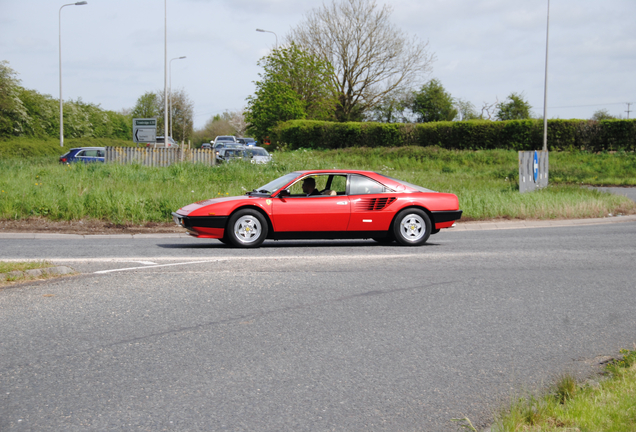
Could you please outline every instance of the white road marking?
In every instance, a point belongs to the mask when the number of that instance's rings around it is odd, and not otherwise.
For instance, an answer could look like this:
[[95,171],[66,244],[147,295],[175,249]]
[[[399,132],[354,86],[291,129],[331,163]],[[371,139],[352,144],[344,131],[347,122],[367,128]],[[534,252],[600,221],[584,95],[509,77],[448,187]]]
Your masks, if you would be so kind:
[[135,262],[146,265],[157,265],[157,263],[149,261],[132,261],[130,262]]
[[139,267],[124,268],[107,270],[97,271],[93,274],[102,274],[114,272],[127,271],[141,269],[155,268],[160,267],[175,266],[182,265],[195,264],[208,262],[210,261],[205,261],[183,262],[158,265],[147,266]]

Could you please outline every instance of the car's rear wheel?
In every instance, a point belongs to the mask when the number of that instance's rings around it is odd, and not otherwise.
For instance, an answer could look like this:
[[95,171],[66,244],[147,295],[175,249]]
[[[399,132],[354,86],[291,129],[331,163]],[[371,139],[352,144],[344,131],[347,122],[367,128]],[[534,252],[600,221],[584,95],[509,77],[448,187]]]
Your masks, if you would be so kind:
[[236,211],[229,219],[226,230],[227,234],[227,239],[233,245],[237,247],[248,248],[259,247],[267,237],[268,227],[267,223],[263,215],[259,211],[248,209]]
[[423,210],[411,208],[400,211],[396,218],[393,227],[393,233],[397,242],[402,245],[409,246],[418,246],[426,243],[431,233],[431,222],[429,217]]

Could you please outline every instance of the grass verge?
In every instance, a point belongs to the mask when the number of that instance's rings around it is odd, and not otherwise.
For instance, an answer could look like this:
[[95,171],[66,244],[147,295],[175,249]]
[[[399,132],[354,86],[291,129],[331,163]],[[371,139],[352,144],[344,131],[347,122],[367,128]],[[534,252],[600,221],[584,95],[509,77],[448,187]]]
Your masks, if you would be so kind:
[[19,282],[29,280],[42,279],[46,278],[57,277],[57,275],[51,274],[43,274],[36,277],[23,273],[17,274],[9,274],[12,272],[25,272],[29,270],[49,268],[55,266],[51,263],[46,261],[10,262],[0,261],[0,287],[5,286],[13,282]]
[[240,195],[290,171],[306,169],[365,169],[379,172],[436,190],[458,194],[463,213],[462,220],[485,220],[495,218],[520,219],[546,219],[585,218],[636,213],[636,204],[627,198],[580,187],[582,183],[603,185],[636,183],[636,155],[594,155],[578,153],[552,153],[550,165],[561,177],[552,177],[550,187],[533,193],[519,194],[517,182],[518,163],[516,152],[499,150],[481,151],[452,151],[429,147],[402,147],[389,149],[300,150],[291,152],[275,152],[273,163],[265,165],[235,163],[213,167],[190,164],[176,164],[166,168],[155,168],[136,165],[94,164],[61,165],[52,157],[0,159],[0,219],[6,220],[39,217],[55,220],[97,219],[117,224],[140,224],[169,221],[171,212],[190,203],[219,196]]
[[509,407],[496,420],[491,429],[495,432],[509,432],[526,431],[530,432],[549,431],[577,431],[581,432],[590,431],[620,432],[636,430],[636,351],[621,349],[622,359],[616,360],[607,365],[604,372],[607,378],[598,383],[592,381],[582,384],[570,375],[564,375],[554,384],[544,396],[538,397],[530,396],[514,400]]

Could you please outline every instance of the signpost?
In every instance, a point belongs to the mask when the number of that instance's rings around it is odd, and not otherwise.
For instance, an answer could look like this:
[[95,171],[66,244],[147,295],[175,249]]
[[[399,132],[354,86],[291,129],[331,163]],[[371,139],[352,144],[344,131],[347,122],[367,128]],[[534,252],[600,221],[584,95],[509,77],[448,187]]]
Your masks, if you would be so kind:
[[146,143],[155,142],[156,140],[157,118],[134,118],[133,121],[133,141],[136,143]]
[[548,185],[549,169],[549,158],[548,151],[519,151],[519,190],[521,193],[533,191],[537,189],[546,187]]

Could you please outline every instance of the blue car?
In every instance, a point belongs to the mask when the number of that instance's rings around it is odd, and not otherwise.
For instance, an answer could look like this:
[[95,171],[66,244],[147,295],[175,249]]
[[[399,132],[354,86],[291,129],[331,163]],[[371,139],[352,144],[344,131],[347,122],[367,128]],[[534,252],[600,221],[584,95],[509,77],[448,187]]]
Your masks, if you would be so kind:
[[79,148],[74,148],[60,157],[58,162],[67,164],[69,163],[82,162],[86,163],[93,162],[105,162],[105,147],[81,147]]

